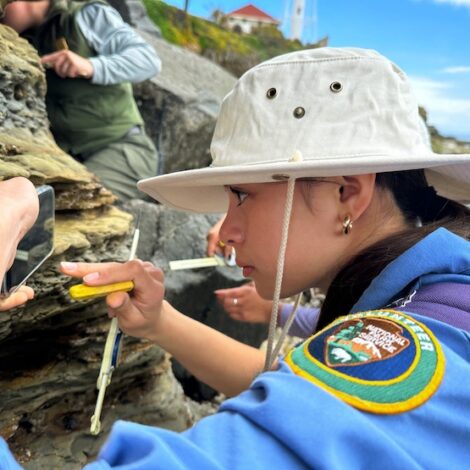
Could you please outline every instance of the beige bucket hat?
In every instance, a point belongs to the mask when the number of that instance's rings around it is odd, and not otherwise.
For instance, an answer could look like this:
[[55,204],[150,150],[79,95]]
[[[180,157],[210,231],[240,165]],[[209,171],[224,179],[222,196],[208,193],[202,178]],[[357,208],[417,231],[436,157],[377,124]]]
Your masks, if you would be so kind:
[[373,50],[349,48],[320,48],[295,52],[277,57],[256,66],[243,75],[223,101],[211,145],[212,165],[206,168],[179,172],[143,180],[138,183],[138,188],[163,204],[177,209],[198,212],[226,212],[228,201],[223,185],[270,182],[290,178],[335,176],[425,168],[428,181],[440,195],[466,204],[470,203],[470,154],[436,154],[431,151],[424,135],[422,123],[407,77],[400,68]]

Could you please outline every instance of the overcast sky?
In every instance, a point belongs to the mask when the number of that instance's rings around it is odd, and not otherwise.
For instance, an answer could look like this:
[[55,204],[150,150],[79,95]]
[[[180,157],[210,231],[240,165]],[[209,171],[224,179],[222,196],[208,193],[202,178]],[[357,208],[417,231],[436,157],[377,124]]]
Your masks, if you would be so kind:
[[[397,63],[411,77],[419,103],[427,109],[429,122],[437,127],[442,134],[470,141],[470,0],[306,0],[308,18],[303,38],[307,42],[329,35],[329,46],[356,46],[376,49]],[[287,36],[289,29],[289,0],[255,0],[248,2],[241,0],[189,0],[190,13],[207,18],[215,8],[228,12],[251,3],[283,22],[282,29]],[[185,0],[167,0],[167,3],[183,8]]]

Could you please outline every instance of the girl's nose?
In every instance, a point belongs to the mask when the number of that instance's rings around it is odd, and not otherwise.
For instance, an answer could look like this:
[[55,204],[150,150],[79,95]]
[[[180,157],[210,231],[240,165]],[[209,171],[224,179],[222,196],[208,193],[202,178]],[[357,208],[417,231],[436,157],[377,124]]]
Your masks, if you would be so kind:
[[243,231],[242,230],[240,224],[235,221],[233,217],[228,213],[220,229],[219,233],[219,237],[221,241],[228,245],[236,245],[242,243],[244,239]]

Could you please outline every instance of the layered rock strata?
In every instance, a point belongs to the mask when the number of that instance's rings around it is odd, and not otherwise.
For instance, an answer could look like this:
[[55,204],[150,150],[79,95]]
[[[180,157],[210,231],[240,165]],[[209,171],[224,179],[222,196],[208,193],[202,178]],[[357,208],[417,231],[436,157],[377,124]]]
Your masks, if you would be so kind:
[[[56,195],[55,249],[52,256],[29,283],[35,289],[36,298],[25,306],[0,314],[0,431],[25,469],[78,469],[95,456],[113,422],[119,418],[180,430],[190,426],[201,416],[214,411],[212,403],[198,404],[186,397],[179,382],[174,378],[170,356],[157,346],[132,338],[124,337],[120,366],[116,370],[106,395],[102,418],[102,432],[97,438],[89,433],[90,418],[93,413],[97,393],[95,386],[109,323],[103,299],[80,303],[70,300],[67,290],[74,281],[58,272],[59,261],[123,261],[127,259],[135,215],[140,214],[142,237],[137,256],[158,263],[168,274],[167,296],[176,306],[189,314],[252,344],[260,344],[265,329],[231,322],[216,303],[212,291],[216,288],[239,284],[242,278],[237,270],[224,268],[172,273],[168,269],[168,260],[204,256],[205,234],[216,218],[179,214],[152,203],[135,201],[120,209],[112,205],[116,198],[91,173],[56,146],[48,129],[48,122],[44,104],[45,86],[44,74],[34,50],[11,30],[0,25],[0,180],[16,176],[25,176],[35,183],[53,185]],[[189,89],[190,79],[175,71],[142,86],[141,91],[151,89],[148,100],[140,102],[147,116],[152,116],[159,105],[159,129],[164,135],[162,148],[180,152],[192,167],[190,148],[207,158],[207,148],[220,100],[213,92],[202,98],[205,83]],[[166,58],[180,53],[180,64],[187,54],[162,43],[159,51],[168,50]],[[180,126],[171,135],[165,134],[175,122]],[[184,147],[171,148],[170,139]],[[191,64],[197,69],[197,58]]]

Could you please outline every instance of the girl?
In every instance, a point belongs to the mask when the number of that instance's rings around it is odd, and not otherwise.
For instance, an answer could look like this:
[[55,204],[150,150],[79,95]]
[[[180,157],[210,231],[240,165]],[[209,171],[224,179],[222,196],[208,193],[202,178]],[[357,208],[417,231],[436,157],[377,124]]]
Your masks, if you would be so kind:
[[220,233],[223,242],[234,247],[245,276],[252,278],[262,298],[274,298],[271,331],[275,325],[279,300],[314,286],[328,292],[319,320],[319,331],[280,360],[271,339],[266,356],[182,315],[164,300],[163,273],[148,263],[134,261],[122,264],[64,264],[63,271],[93,286],[132,279],[136,285],[131,295],[116,292],[107,298],[110,313],[126,333],[157,342],[203,380],[227,394],[237,396],[224,402],[216,415],[204,419],[183,434],[124,422],[117,423],[97,462],[86,468],[205,468],[376,468],[414,468],[461,467],[470,459],[470,353],[470,245],[469,212],[463,204],[470,201],[470,155],[438,155],[431,152],[423,138],[418,110],[402,70],[375,52],[367,50],[323,48],[292,53],[261,64],[244,75],[223,103],[212,144],[213,166],[140,181],[138,187],[169,207],[204,212],[228,212]]

